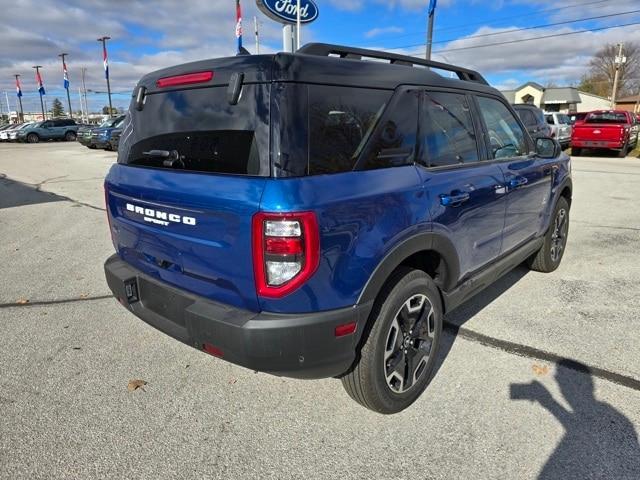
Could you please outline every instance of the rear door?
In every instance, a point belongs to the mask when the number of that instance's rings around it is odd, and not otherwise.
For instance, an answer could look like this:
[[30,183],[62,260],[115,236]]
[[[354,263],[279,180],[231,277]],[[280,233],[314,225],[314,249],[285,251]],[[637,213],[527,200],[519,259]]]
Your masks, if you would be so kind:
[[472,117],[471,98],[461,93],[442,91],[425,91],[419,132],[423,140],[419,160],[420,170],[425,190],[429,198],[430,212],[435,231],[448,237],[455,247],[459,257],[461,279],[478,270],[500,255],[506,206],[503,171],[495,163],[487,161],[483,145],[478,143],[479,123]]
[[[213,300],[251,310],[258,310],[251,254],[251,219],[258,210],[269,166],[269,83],[244,84],[239,102],[235,105],[230,104],[227,95],[228,71],[210,63],[207,68],[215,72],[217,79],[201,85],[155,87],[156,78],[145,81],[148,89],[143,105],[136,105],[134,99],[122,133],[118,162],[111,170],[106,181],[109,214],[111,218],[114,243],[121,258],[146,273],[178,287]],[[173,69],[173,74],[190,73]]]
[[533,148],[520,124],[505,103],[497,98],[478,95],[476,99],[479,111],[484,124],[486,144],[490,158],[497,161],[504,174],[507,197],[507,205],[502,246],[502,253],[508,252],[541,234],[551,195],[553,166],[554,160],[544,160],[530,154]]

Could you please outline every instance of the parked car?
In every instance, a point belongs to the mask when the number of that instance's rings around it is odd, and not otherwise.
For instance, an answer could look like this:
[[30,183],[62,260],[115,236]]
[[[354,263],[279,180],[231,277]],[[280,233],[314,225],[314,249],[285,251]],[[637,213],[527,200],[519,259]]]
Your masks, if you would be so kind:
[[110,146],[110,150],[114,151],[118,150],[120,138],[122,134],[123,129],[121,126],[112,130],[110,140],[109,139]]
[[4,129],[0,131],[0,141],[9,141],[9,137],[10,133],[28,124],[24,123],[19,123],[17,124],[13,124]]
[[112,119],[110,119],[98,127],[91,130],[91,134],[88,146],[91,148],[100,148],[108,150],[111,150],[110,139],[113,131],[121,125],[127,116],[123,115]]
[[546,121],[543,111],[533,105],[527,104],[514,104],[513,107],[525,126],[527,130],[533,139],[549,137],[552,135],[552,130],[550,126]]
[[582,122],[588,113],[589,112],[574,112],[569,114],[570,123],[573,127],[576,123]]
[[561,145],[563,149],[568,148],[570,144],[572,131],[571,120],[567,114],[556,112],[545,112],[544,115],[547,122],[552,128],[551,137],[556,139]]
[[25,129],[30,127],[33,123],[34,122],[27,122],[22,124],[16,128],[15,129],[7,130],[8,140],[8,141],[12,142],[16,142],[21,131]]
[[574,125],[571,143],[573,155],[581,155],[583,148],[616,150],[619,157],[624,158],[629,151],[637,146],[640,125],[635,115],[627,111],[607,110],[600,110],[589,113],[581,123]]
[[[110,118],[99,125],[87,126],[78,131],[78,141],[89,148],[94,149],[99,147],[104,148],[105,144],[108,143],[108,139],[101,139],[98,131],[104,132],[105,130],[114,128],[126,117],[123,115],[118,117]],[[97,135],[93,135],[95,131]]]
[[18,141],[32,143],[37,143],[42,140],[55,140],[76,141],[77,131],[79,127],[73,119],[53,119],[32,124],[30,127],[23,129],[18,133]]
[[[104,265],[108,285],[123,306],[149,324],[186,344],[247,368],[297,378],[339,377],[352,399],[377,412],[395,413],[414,402],[430,382],[442,336],[443,315],[525,260],[534,271],[551,272],[559,266],[566,246],[572,189],[569,158],[552,138],[532,140],[506,99],[473,70],[385,52],[313,43],[292,54],[251,55],[201,61],[157,71],[142,78],[136,87],[118,157],[105,179],[105,201],[115,253]],[[433,70],[414,65],[449,70],[460,79],[444,78]]]

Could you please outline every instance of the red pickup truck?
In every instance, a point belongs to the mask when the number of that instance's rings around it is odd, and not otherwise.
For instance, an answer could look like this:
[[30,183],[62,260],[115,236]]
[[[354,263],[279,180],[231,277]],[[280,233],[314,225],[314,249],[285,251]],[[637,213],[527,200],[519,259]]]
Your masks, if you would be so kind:
[[580,155],[583,148],[616,150],[621,158],[625,157],[628,151],[637,146],[640,124],[636,116],[632,113],[624,111],[608,110],[601,110],[588,113],[584,120],[574,125],[571,139],[572,155]]

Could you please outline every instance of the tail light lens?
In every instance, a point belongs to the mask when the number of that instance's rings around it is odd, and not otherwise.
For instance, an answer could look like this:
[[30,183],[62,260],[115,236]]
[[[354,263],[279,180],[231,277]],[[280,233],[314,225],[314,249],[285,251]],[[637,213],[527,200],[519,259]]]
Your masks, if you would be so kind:
[[265,297],[278,298],[285,296],[299,287],[312,276],[318,266],[319,260],[319,230],[316,216],[313,212],[281,213],[273,213],[259,212],[253,216],[252,235],[253,257],[256,288],[258,295]]
[[105,204],[106,213],[107,217],[109,230],[111,237],[113,245],[117,248],[116,244],[113,230],[111,220],[109,204],[109,194],[108,189],[106,183],[103,186],[104,190]]

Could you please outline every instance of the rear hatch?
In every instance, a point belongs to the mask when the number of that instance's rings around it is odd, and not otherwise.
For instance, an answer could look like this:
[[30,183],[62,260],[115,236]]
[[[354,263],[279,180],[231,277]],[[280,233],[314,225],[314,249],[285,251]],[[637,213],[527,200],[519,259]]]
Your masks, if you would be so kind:
[[[105,187],[114,243],[122,259],[148,274],[193,293],[224,303],[255,311],[259,310],[255,289],[251,250],[251,218],[258,210],[266,178],[269,174],[269,83],[271,56],[252,56],[204,61],[163,70],[144,77],[136,89],[120,140],[118,161],[107,177]],[[236,72],[244,73],[242,91],[237,104],[229,103],[229,78]]]

